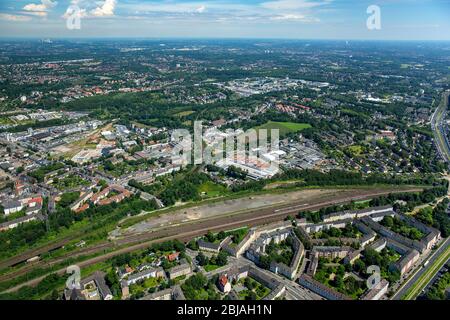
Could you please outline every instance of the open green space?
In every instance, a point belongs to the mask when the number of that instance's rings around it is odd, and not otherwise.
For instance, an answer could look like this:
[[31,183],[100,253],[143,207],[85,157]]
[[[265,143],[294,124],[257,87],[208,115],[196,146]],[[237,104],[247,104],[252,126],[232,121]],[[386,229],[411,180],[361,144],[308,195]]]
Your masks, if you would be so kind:
[[278,129],[279,131],[280,136],[285,136],[285,135],[290,133],[299,132],[306,129],[311,128],[311,125],[306,123],[283,122],[278,122],[270,121],[265,124],[255,127],[254,129],[258,131],[261,129],[265,129],[269,131],[274,129]]

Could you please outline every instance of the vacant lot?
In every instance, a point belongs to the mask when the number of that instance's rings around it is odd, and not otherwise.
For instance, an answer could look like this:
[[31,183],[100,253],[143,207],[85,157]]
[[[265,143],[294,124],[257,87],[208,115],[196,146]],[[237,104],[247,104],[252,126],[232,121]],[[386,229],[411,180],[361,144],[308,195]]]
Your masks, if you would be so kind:
[[283,136],[289,133],[297,132],[301,131],[305,129],[311,128],[311,125],[306,123],[281,122],[276,122],[270,121],[265,124],[254,128],[257,130],[264,129],[269,130],[276,129],[280,130],[279,131],[280,136]]

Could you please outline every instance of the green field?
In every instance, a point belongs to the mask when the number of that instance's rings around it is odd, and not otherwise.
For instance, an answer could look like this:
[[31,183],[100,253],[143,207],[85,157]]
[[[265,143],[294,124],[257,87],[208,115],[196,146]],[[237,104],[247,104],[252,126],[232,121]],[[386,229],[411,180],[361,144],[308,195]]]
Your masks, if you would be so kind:
[[175,114],[175,116],[179,117],[183,117],[188,116],[196,112],[191,110],[190,111],[186,111],[180,112]]
[[363,151],[362,146],[358,145],[352,145],[347,148],[350,153],[354,156],[358,156],[362,154]]
[[198,189],[198,190],[202,195],[205,198],[211,198],[221,196],[227,194],[227,190],[226,187],[222,186],[223,185],[216,184],[210,181],[203,183]]
[[204,269],[206,272],[210,272],[215,270],[219,268],[221,266],[209,264],[205,266],[204,265]]
[[281,122],[276,122],[270,121],[265,124],[254,128],[256,130],[264,129],[268,130],[277,129],[279,130],[280,136],[283,136],[290,133],[297,132],[301,131],[305,129],[311,128],[311,125],[306,123]]

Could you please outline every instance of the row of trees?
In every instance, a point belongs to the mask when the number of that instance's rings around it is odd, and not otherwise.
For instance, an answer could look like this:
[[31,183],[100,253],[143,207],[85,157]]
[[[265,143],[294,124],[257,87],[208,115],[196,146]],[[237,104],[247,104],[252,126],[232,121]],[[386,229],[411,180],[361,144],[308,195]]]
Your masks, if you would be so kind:
[[434,207],[436,208],[429,207],[421,209],[416,215],[415,217],[427,225],[432,226],[440,230],[443,237],[448,237],[450,234],[450,219],[448,214],[449,200],[445,199]]
[[214,277],[210,280],[207,279],[206,276],[201,273],[197,273],[186,280],[184,284],[180,285],[187,300],[220,300],[220,294],[216,290],[215,286],[215,282],[217,278]]

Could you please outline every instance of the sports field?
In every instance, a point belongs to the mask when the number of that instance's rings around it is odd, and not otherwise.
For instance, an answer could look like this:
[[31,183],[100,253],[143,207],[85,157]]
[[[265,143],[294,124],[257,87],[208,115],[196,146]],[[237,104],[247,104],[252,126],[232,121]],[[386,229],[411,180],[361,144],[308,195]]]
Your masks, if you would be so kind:
[[276,122],[270,121],[265,124],[254,128],[257,130],[264,129],[270,130],[273,129],[278,129],[281,137],[289,133],[302,131],[302,130],[306,129],[311,128],[311,125],[306,123],[281,122]]

